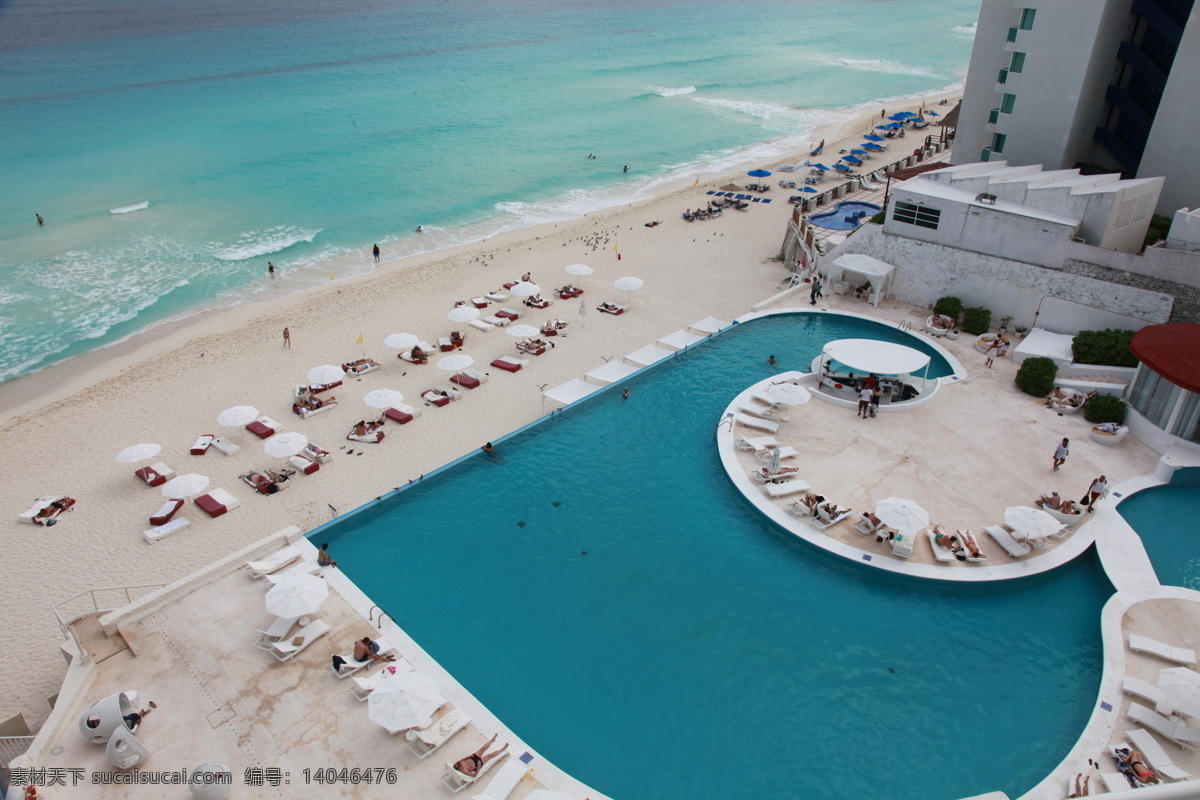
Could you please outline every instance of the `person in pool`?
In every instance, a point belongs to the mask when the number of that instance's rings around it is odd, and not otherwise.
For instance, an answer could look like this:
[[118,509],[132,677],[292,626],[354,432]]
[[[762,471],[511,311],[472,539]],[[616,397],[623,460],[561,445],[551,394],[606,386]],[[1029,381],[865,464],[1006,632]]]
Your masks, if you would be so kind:
[[497,750],[485,754],[486,749],[493,744],[498,736],[494,735],[485,744],[476,751],[459,760],[454,764],[454,768],[464,775],[471,777],[477,777],[486,763],[502,754],[508,747],[507,743]]

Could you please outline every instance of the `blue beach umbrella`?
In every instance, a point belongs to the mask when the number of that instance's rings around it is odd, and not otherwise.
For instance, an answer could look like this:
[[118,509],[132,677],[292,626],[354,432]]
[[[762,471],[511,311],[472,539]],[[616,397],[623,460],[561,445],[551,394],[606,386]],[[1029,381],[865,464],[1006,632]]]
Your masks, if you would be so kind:
[[862,138],[864,138],[869,141],[875,142],[884,141],[884,137],[878,135],[872,134],[868,134]]
[[889,130],[893,128],[895,124],[883,124],[875,126],[875,129],[880,130]]
[[834,169],[840,172],[847,173],[851,171],[851,170],[848,166],[841,164],[834,165]]
[[863,146],[868,150],[876,152],[881,152],[885,150],[885,148],[873,143],[868,143]]
[[851,155],[844,156],[842,160],[855,165],[861,165],[863,162],[855,156]]
[[801,192],[810,193],[817,193],[817,190],[809,186],[805,186],[796,190]]
[[857,155],[863,155],[868,154],[866,150],[856,148],[850,150],[850,153]]
[[756,169],[749,172],[747,174],[752,177],[761,178],[769,177],[772,173],[768,171],[760,169]]
[[930,116],[941,116],[938,112],[930,110],[928,110],[924,112],[924,114]]
[[809,164],[810,168],[815,169],[822,171],[828,171],[829,167],[819,163],[815,164]]

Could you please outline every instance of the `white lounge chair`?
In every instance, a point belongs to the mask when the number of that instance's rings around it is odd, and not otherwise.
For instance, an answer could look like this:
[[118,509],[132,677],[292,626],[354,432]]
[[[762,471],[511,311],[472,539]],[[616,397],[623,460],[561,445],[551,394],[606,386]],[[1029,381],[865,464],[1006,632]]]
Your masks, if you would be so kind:
[[143,531],[143,538],[149,544],[153,544],[170,535],[190,525],[190,521],[182,517],[177,517],[162,525],[156,526],[150,529]]
[[793,479],[778,483],[769,483],[762,485],[766,494],[773,498],[779,498],[786,497],[800,492],[807,491],[812,487],[805,481],[798,479]]
[[506,317],[487,316],[482,318],[483,321],[495,327],[503,327],[509,324],[512,320]]
[[211,442],[211,446],[226,455],[231,457],[241,450],[240,446],[220,436],[215,436]]
[[784,446],[776,448],[766,448],[756,451],[756,455],[759,460],[764,463],[770,462],[777,450],[780,460],[791,458],[798,455],[798,451],[792,446]]
[[301,557],[302,553],[297,547],[289,545],[273,553],[263,560],[246,562],[251,575],[256,578],[261,578],[284,567]]
[[495,765],[508,759],[509,751],[505,750],[502,754],[485,762],[476,776],[468,776],[454,768],[454,764],[449,762],[444,763],[446,770],[440,780],[455,794],[467,786],[475,783],[492,769]]
[[734,421],[746,427],[767,431],[771,433],[776,433],[779,427],[778,423],[773,422],[742,413],[734,413]]
[[934,556],[937,561],[951,563],[957,560],[955,554],[949,549],[937,543],[936,538],[937,534],[933,531],[927,529],[925,532],[929,541]]
[[1020,557],[1030,554],[1032,550],[1029,545],[1023,543],[1017,542],[1007,530],[1000,526],[995,525],[986,527],[985,531],[1013,557]]
[[318,575],[322,567],[314,560],[309,560],[300,563],[285,571],[274,574],[265,575],[264,579],[272,585],[275,585],[286,578],[304,575]]
[[863,515],[858,522],[853,523],[853,528],[864,535],[876,534],[878,529],[883,525],[877,525]]
[[298,621],[299,617],[287,618],[276,616],[267,629],[258,631],[260,635],[255,644],[259,649],[270,650],[271,645],[287,637],[291,630]]
[[322,619],[317,619],[299,629],[294,636],[286,640],[273,643],[270,651],[278,661],[288,661],[294,658],[302,652],[321,636],[328,632],[331,628],[330,624]]
[[1135,652],[1148,653],[1176,663],[1192,666],[1197,664],[1196,655],[1193,650],[1169,645],[1151,638],[1131,633],[1129,637],[1129,648]]
[[398,658],[373,675],[362,677],[353,677],[350,691],[355,698],[360,701],[366,701],[371,693],[386,681],[393,675],[414,672],[415,668],[403,658]]
[[[360,670],[372,664],[376,660],[368,658],[364,661],[358,661],[354,658],[353,649],[347,653],[339,654],[344,662],[339,670],[334,671],[335,675],[340,679],[352,676]],[[378,655],[384,655],[395,650],[395,647],[384,638],[380,637],[375,640],[379,647]]]
[[33,524],[37,514],[53,502],[58,499],[58,496],[44,496],[38,498],[30,509],[18,515],[18,521]]
[[823,503],[817,506],[816,514],[808,519],[809,524],[818,530],[823,532],[834,525],[847,518],[851,510],[848,508],[843,508],[835,506],[837,513],[832,515],[827,512]]
[[1150,766],[1164,778],[1170,781],[1178,781],[1190,779],[1192,774],[1176,766],[1154,737],[1144,730],[1135,728],[1127,731],[1127,736],[1135,747],[1140,751]]
[[470,717],[456,708],[451,708],[441,718],[425,729],[407,731],[405,735],[409,743],[408,747],[420,760],[429,756],[472,721]]
[[774,437],[768,436],[749,438],[743,436],[739,436],[736,442],[737,449],[748,450],[752,450],[757,452],[779,446],[779,442]]
[[915,537],[911,534],[896,533],[892,541],[892,554],[899,558],[907,559],[911,557],[915,540]]
[[487,785],[483,791],[475,795],[473,800],[506,800],[529,771],[529,767],[519,760],[510,760],[497,773]]
[[1147,681],[1127,675],[1123,681],[1122,688],[1124,693],[1141,698],[1155,704],[1155,709],[1159,714],[1170,715],[1174,713],[1174,709],[1163,690]]
[[739,412],[763,419],[774,417],[774,412],[769,408],[748,403],[739,403],[734,408]]
[[474,328],[484,332],[491,332],[496,326],[483,319],[472,319],[474,320],[469,320],[467,324]]
[[763,467],[750,473],[757,482],[766,484],[767,483],[790,481],[795,480],[800,475],[796,471],[768,474]]
[[[1100,772],[1098,773],[1106,788],[1108,793],[1118,793],[1132,791],[1133,787],[1130,786],[1128,781],[1125,776],[1118,772]],[[1070,791],[1074,792],[1074,787],[1070,786]],[[1069,779],[1070,784],[1073,779]]]
[[1162,735],[1187,749],[1197,749],[1200,744],[1200,728],[1194,728],[1187,725],[1181,719],[1169,719],[1149,708],[1132,701],[1127,711],[1127,717],[1131,720]]

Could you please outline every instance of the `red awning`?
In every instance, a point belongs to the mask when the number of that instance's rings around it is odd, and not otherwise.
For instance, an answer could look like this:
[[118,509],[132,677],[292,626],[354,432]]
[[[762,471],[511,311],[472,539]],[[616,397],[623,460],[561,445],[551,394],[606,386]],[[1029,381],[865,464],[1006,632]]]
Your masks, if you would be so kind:
[[1130,347],[1132,354],[1142,363],[1173,384],[1194,393],[1200,394],[1200,323],[1176,323],[1149,326],[1137,332],[1132,339]]

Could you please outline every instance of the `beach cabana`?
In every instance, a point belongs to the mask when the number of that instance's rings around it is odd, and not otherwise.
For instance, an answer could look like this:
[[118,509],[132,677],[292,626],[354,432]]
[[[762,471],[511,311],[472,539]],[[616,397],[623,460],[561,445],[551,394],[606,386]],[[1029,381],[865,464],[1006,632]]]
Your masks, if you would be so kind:
[[871,284],[872,291],[867,301],[877,308],[880,300],[886,297],[891,285],[895,270],[894,266],[866,255],[858,254],[848,254],[835,259],[829,267],[829,282],[842,281],[855,282],[846,278],[846,273],[863,277]]
[[[912,399],[929,393],[928,369],[931,359],[926,353],[895,343],[864,339],[840,339],[826,344],[813,367],[821,377],[817,386],[828,393],[848,392],[850,397],[855,397],[859,384],[850,385],[846,383],[849,376],[875,375],[879,378],[883,394],[881,402],[885,404]],[[933,378],[932,384],[936,388],[937,380]]]

